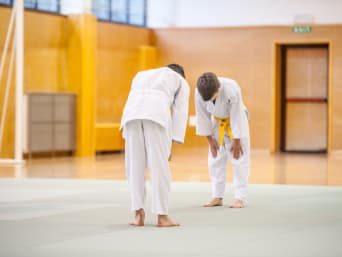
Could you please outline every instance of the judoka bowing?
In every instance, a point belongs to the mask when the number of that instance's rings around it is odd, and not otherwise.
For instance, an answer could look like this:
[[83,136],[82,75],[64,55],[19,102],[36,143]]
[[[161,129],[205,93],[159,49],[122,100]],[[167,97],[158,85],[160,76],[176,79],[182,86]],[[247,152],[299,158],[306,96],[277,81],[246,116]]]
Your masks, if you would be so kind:
[[189,86],[186,80],[183,68],[177,64],[171,64],[165,67],[138,72],[132,82],[131,88],[123,113],[121,124],[124,130],[123,135],[125,142],[125,154],[126,174],[128,178],[131,200],[131,208],[135,213],[134,220],[130,224],[136,226],[143,226],[145,217],[144,205],[145,203],[145,175],[147,166],[150,171],[152,194],[152,213],[157,214],[157,226],[167,227],[180,225],[168,216],[170,181],[170,175],[169,160],[171,157],[171,151],[172,143],[183,143],[187,124],[188,112]]
[[197,87],[195,91],[195,96],[196,118],[197,122],[196,127],[196,134],[200,136],[206,136],[209,145],[208,162],[209,173],[212,184],[212,200],[203,206],[207,207],[222,206],[226,181],[226,172],[227,160],[231,161],[233,168],[234,201],[230,208],[243,208],[247,198],[247,188],[248,178],[250,171],[250,146],[248,117],[247,110],[243,103],[239,85],[233,80],[228,78],[218,77],[213,73],[208,72],[201,75],[197,82]]

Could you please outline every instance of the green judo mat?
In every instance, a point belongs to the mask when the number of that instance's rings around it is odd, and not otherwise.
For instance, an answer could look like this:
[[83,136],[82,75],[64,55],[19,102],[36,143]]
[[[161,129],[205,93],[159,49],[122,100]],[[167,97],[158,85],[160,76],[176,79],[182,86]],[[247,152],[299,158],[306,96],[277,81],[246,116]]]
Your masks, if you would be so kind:
[[201,207],[211,196],[209,183],[172,183],[170,210],[170,216],[182,225],[180,227],[164,228],[156,228],[156,216],[150,213],[150,201],[151,191],[147,184],[148,197],[146,207],[146,227],[134,227],[127,225],[132,217],[127,181],[117,181],[41,179],[0,179],[0,256],[45,257],[63,256],[78,257],[121,257],[130,256],[163,257],[188,256],[201,257],[225,256],[296,257],[342,257],[342,187],[270,185],[249,185],[249,200],[245,209],[231,209],[226,206],[233,200],[231,185],[227,185],[225,203],[224,207],[206,208]]

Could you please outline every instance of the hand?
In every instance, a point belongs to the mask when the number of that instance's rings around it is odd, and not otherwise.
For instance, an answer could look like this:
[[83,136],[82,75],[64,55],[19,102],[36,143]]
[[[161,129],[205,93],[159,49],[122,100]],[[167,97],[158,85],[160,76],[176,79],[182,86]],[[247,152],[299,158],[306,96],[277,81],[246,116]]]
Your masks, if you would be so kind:
[[243,154],[243,150],[240,143],[240,139],[233,139],[233,140],[230,150],[232,152],[233,156],[235,159],[239,159],[242,154]]
[[207,137],[211,153],[214,158],[218,157],[217,156],[217,152],[219,148],[218,144],[216,140],[210,136]]

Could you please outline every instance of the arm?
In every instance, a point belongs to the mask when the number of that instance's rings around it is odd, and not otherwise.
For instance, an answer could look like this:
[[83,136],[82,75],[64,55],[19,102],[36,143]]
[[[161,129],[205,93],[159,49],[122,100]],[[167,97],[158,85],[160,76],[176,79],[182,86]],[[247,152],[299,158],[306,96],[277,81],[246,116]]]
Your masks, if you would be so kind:
[[188,117],[189,87],[186,81],[185,80],[181,80],[181,84],[178,92],[175,97],[172,107],[172,138],[173,142],[179,143],[183,143],[185,135]]
[[235,159],[239,159],[240,155],[243,154],[243,150],[240,143],[240,139],[244,137],[248,137],[249,135],[248,122],[245,110],[243,105],[242,102],[241,92],[239,87],[238,86],[234,96],[230,99],[231,103],[231,109],[230,113],[231,123],[231,127],[233,134],[234,137],[230,151],[232,152]]
[[206,110],[205,104],[197,90],[195,92],[195,96],[196,118],[196,134],[200,136],[206,136],[210,149],[211,152],[213,157],[217,157],[217,151],[219,148],[217,141],[212,137],[212,126],[211,117],[210,113]]
[[206,109],[205,103],[196,89],[195,92],[195,100],[196,120],[196,135],[203,136],[210,136],[212,133],[212,128],[211,115]]

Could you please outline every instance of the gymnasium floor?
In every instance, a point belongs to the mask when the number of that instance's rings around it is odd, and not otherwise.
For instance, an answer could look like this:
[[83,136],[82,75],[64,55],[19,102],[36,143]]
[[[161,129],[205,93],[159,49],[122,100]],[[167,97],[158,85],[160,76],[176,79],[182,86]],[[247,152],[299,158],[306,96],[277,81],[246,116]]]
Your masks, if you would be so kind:
[[[251,174],[249,180],[251,184],[278,184],[301,185],[329,185],[342,186],[342,152],[332,154],[328,156],[324,154],[271,154],[267,151],[253,150],[251,156]],[[26,165],[23,167],[0,166],[0,177],[5,178],[47,178],[96,179],[125,180],[124,154],[121,153],[96,155],[96,157],[82,158],[63,157],[32,159],[26,161]],[[207,148],[203,147],[196,148],[176,147],[173,152],[172,162],[170,162],[173,181],[194,182],[209,182],[207,167]],[[231,167],[228,166],[228,173],[227,181],[230,182],[232,177]]]
[[155,216],[150,213],[150,190],[148,186],[147,213],[146,228],[135,228],[127,225],[131,217],[129,209],[129,197],[124,172],[124,157],[122,153],[98,156],[93,158],[75,158],[35,159],[27,161],[25,167],[0,167],[0,256],[23,256],[28,257],[53,256],[112,256],[232,256],[289,257],[342,256],[342,186],[342,154],[324,155],[304,155],[282,154],[272,155],[263,151],[252,151],[252,171],[249,190],[250,196],[247,208],[235,210],[226,207],[232,199],[230,166],[228,173],[225,207],[209,208],[200,207],[211,197],[206,166],[206,148],[191,149],[181,148],[175,150],[171,164],[173,177],[170,215],[182,225],[176,228],[155,228]]

